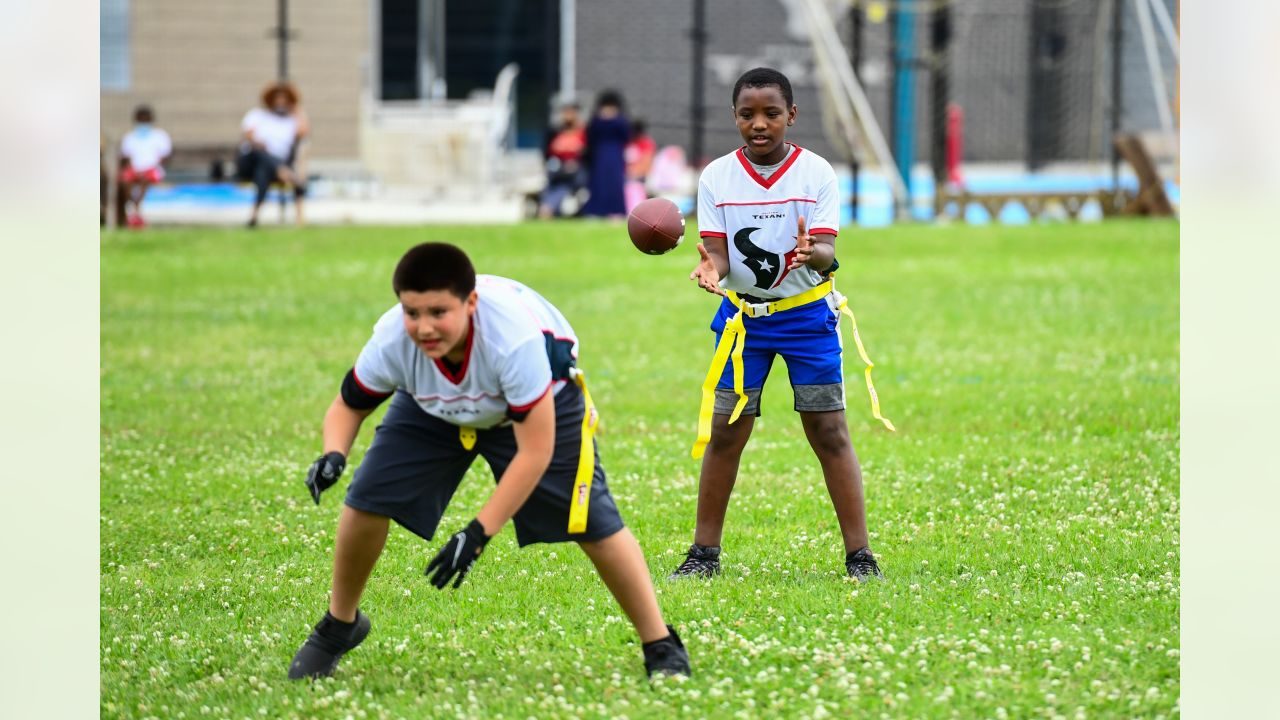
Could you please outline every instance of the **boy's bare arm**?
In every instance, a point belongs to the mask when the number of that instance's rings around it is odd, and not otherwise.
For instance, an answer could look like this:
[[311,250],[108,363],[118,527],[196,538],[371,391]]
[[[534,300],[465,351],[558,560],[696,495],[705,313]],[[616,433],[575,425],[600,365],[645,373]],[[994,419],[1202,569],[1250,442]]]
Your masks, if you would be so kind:
[[550,464],[555,446],[556,419],[553,393],[549,390],[534,406],[523,421],[514,423],[514,432],[517,445],[516,454],[500,479],[494,491],[476,517],[489,537],[497,534],[514,515],[530,496]]
[[346,466],[346,459],[363,421],[374,409],[360,409],[349,407],[340,394],[335,398],[326,412],[323,425],[324,454],[313,462],[308,471],[305,483],[314,501],[318,506],[323,492],[337,483]]
[[373,412],[373,408],[365,410],[352,408],[343,401],[341,394],[337,394],[325,415],[323,427],[324,453],[340,452],[344,457],[350,455],[350,450],[365,418]]

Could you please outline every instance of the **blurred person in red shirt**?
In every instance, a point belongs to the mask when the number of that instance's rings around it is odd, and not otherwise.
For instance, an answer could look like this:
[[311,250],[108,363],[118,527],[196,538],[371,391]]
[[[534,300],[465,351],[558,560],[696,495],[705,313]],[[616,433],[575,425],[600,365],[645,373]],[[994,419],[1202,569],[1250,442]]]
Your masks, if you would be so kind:
[[581,116],[580,107],[575,103],[567,103],[560,108],[560,126],[549,133],[544,152],[547,174],[547,184],[539,199],[539,217],[548,218],[564,215],[563,204],[571,196],[576,194],[585,184],[582,160],[586,142],[585,126]]

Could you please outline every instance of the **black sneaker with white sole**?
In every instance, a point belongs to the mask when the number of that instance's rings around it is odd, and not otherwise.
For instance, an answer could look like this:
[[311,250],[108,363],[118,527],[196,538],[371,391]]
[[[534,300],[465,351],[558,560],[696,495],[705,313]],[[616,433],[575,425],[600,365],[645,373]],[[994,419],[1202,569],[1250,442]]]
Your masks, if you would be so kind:
[[332,675],[342,657],[361,643],[369,633],[371,625],[369,618],[357,609],[356,619],[350,623],[340,621],[327,612],[295,655],[289,669],[288,676],[290,680],[324,677]]
[[867,546],[846,555],[845,565],[848,576],[864,582],[871,578],[884,578],[874,556]]
[[691,669],[688,654],[684,645],[673,626],[667,625],[670,635],[665,638],[642,645],[646,672],[650,678],[658,674],[670,676],[678,675],[687,677],[691,675]]
[[720,560],[721,548],[717,546],[703,546],[695,543],[691,546],[683,563],[670,575],[668,579],[678,579],[686,577],[712,577],[721,573]]

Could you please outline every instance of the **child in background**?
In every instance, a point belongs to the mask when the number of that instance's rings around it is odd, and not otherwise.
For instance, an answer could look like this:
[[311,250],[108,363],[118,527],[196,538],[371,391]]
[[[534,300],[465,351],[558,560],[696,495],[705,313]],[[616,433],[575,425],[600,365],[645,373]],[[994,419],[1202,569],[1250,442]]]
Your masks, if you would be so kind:
[[138,228],[145,226],[141,211],[143,201],[150,186],[160,182],[164,176],[163,163],[172,153],[171,139],[164,130],[154,127],[154,112],[149,106],[141,105],[134,110],[134,126],[121,141],[120,158],[119,191],[129,227]]

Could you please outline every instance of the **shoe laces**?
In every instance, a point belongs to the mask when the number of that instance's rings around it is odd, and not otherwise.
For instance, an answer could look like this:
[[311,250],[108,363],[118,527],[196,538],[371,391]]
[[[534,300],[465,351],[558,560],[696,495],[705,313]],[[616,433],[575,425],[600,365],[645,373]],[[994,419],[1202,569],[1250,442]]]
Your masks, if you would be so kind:
[[873,556],[868,549],[864,548],[851,554],[846,558],[846,569],[850,574],[859,575],[876,575],[880,573],[879,567]]
[[679,575],[714,570],[718,564],[719,554],[710,548],[706,548],[695,545],[690,548],[685,560],[676,571]]

